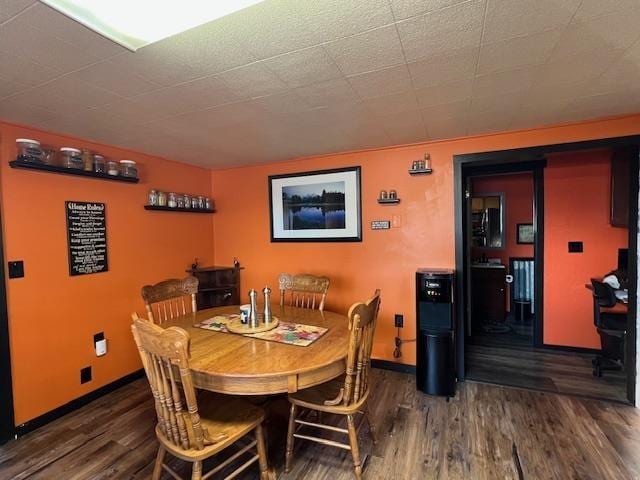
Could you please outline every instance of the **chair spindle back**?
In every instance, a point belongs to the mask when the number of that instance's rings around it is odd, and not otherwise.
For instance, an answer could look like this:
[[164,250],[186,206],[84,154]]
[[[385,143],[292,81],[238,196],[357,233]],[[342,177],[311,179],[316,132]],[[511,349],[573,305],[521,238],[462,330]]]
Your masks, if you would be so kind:
[[171,279],[160,282],[154,285],[148,285],[143,287],[141,292],[143,297],[148,315],[151,321],[157,323],[161,323],[188,313],[197,311],[196,298],[199,282],[196,277],[190,276],[183,279]]
[[380,290],[376,289],[373,297],[365,303],[360,302],[352,305],[348,313],[350,330],[350,336],[346,368],[345,384],[343,389],[342,402],[345,406],[356,403],[368,393],[369,385],[370,361],[374,336],[380,304]]
[[311,309],[316,309],[323,311],[329,285],[330,281],[327,277],[320,277],[308,274],[292,275],[283,272],[279,277],[280,297],[280,305],[285,307],[286,301],[286,293],[290,292],[289,306]]
[[[179,448],[201,450],[207,445],[213,443],[208,431],[201,424],[189,362],[189,347],[190,337],[186,331],[178,327],[163,328],[133,314],[132,332],[141,357],[144,369],[153,395],[159,429],[166,439]],[[179,374],[179,380],[175,377]]]

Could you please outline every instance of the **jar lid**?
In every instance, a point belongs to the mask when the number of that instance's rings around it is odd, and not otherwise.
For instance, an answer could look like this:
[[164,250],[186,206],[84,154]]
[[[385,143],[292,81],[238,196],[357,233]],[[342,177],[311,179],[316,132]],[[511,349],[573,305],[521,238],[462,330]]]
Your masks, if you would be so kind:
[[93,155],[94,159],[104,159],[104,156],[99,154],[95,154]]
[[131,165],[135,165],[136,163],[135,161],[131,160],[120,160],[121,165],[122,164]]
[[18,138],[17,140],[16,138],[16,143],[30,143],[38,145],[40,145],[40,142],[36,140],[24,138]]
[[71,147],[61,147],[60,150],[62,152],[66,152],[78,154],[81,154],[81,152],[79,149]]

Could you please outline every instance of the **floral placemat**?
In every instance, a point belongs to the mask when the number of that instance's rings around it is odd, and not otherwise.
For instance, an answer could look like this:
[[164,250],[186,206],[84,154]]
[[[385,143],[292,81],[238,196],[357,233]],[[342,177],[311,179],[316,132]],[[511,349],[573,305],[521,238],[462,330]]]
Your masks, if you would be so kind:
[[[266,332],[243,335],[248,337],[288,344],[298,346],[309,346],[327,332],[327,328],[288,322],[280,321],[279,325],[275,328]],[[230,333],[227,327],[227,323],[236,318],[240,318],[240,314],[229,314],[225,315],[218,315],[193,325],[198,328],[226,333]]]

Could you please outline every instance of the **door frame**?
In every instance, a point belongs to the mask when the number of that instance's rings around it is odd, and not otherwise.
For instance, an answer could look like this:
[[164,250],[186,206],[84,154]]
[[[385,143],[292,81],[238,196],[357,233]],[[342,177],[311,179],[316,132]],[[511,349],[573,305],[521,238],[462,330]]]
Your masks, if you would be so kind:
[[[454,155],[454,209],[455,231],[456,304],[457,342],[457,373],[459,380],[465,381],[464,354],[466,331],[466,315],[468,303],[466,280],[469,276],[469,265],[465,259],[468,246],[464,228],[467,215],[465,192],[468,182],[468,173],[472,167],[493,166],[497,168],[515,164],[542,161],[548,154],[574,151],[627,146],[635,147],[635,161],[631,162],[630,186],[629,237],[628,245],[629,253],[629,301],[628,308],[626,353],[627,365],[627,398],[631,404],[635,404],[636,396],[636,356],[638,265],[638,222],[640,135],[625,136],[546,145],[477,153],[459,154]],[[539,195],[540,199],[539,207],[544,212],[544,189],[543,172],[539,171],[539,192],[534,187],[534,195]],[[536,284],[537,292],[542,302],[543,294],[542,289]],[[541,250],[534,253],[543,257],[544,243],[541,241]],[[543,329],[541,320],[541,334]]]
[[15,426],[13,396],[12,385],[11,362],[9,328],[7,307],[6,284],[5,264],[4,247],[2,230],[0,227],[0,340],[0,445],[15,437],[16,430]]

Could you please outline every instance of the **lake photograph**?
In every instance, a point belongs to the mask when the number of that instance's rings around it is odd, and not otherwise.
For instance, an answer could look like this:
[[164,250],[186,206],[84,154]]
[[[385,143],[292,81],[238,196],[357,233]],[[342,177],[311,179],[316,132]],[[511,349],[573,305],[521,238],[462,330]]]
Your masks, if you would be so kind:
[[283,229],[288,230],[333,229],[345,229],[345,181],[329,182],[315,184],[287,186],[282,187],[283,215]]

